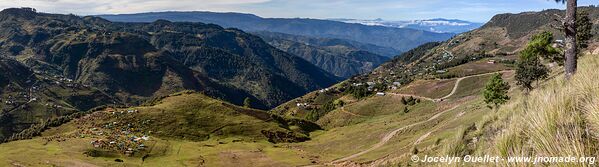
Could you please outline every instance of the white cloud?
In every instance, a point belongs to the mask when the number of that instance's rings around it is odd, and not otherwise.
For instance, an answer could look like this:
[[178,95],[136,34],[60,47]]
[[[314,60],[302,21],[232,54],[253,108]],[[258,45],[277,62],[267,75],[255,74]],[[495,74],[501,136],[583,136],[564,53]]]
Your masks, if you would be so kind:
[[155,11],[180,10],[227,10],[236,5],[254,4],[267,2],[271,0],[0,0],[0,8],[19,7],[31,7],[35,8],[39,11],[53,13],[72,13],[84,15],[89,14],[120,13],[131,13]]

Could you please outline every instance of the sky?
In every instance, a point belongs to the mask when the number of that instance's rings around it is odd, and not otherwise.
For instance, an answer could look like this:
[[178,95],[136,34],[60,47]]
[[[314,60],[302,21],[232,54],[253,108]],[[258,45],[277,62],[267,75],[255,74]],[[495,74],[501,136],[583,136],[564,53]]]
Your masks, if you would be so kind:
[[[164,11],[199,11],[232,12],[251,13],[262,17],[279,18],[315,18],[319,19],[342,18],[365,19],[408,20],[438,18],[459,19],[478,22],[487,22],[494,14],[507,13],[518,13],[528,11],[539,11],[544,9],[565,8],[565,4],[557,3],[553,0],[0,0],[0,8],[19,7],[34,7],[40,12],[85,15],[108,14],[117,14]],[[599,0],[578,0],[579,6],[594,5],[599,5]]]

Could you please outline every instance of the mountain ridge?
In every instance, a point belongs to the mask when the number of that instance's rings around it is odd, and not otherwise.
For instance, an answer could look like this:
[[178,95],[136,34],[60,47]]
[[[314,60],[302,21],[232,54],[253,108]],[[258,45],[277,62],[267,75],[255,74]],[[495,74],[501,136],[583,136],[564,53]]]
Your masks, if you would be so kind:
[[248,32],[265,31],[325,38],[336,38],[353,40],[364,43],[368,43],[386,47],[391,47],[401,51],[405,51],[424,43],[434,41],[442,41],[454,35],[446,33],[436,33],[419,30],[394,28],[378,26],[368,26],[357,24],[352,24],[334,21],[314,19],[290,18],[263,18],[252,14],[234,13],[198,12],[155,12],[151,13],[126,14],[118,15],[97,15],[100,17],[110,20],[120,22],[151,22],[160,19],[165,19],[173,21],[200,22],[212,23],[231,28],[231,27],[238,28]]
[[281,50],[300,57],[337,76],[343,78],[347,78],[359,74],[361,74],[372,71],[374,68],[390,59],[367,51],[372,49],[362,49],[365,47],[373,47],[369,45],[364,45],[360,43],[338,39],[312,38],[313,37],[299,36],[279,33],[263,32],[256,32],[255,34],[263,38],[265,41]]
[[[0,75],[1,97],[3,114],[8,114],[9,121],[4,121],[0,128],[11,128],[2,132],[1,139],[5,138],[43,120],[57,117],[103,105],[138,105],[148,100],[177,92],[188,90],[200,91],[214,98],[219,98],[238,105],[242,105],[247,97],[252,107],[266,109],[310,91],[327,87],[337,82],[338,78],[302,59],[279,50],[269,45],[260,38],[237,29],[226,29],[213,24],[195,23],[177,23],[161,20],[150,23],[115,23],[96,17],[39,13],[30,8],[12,8],[0,11],[0,38],[2,58],[13,62],[7,69],[22,67],[33,74],[25,76],[8,76]],[[28,84],[10,84],[14,81],[23,82]],[[22,79],[30,75],[30,79]]]

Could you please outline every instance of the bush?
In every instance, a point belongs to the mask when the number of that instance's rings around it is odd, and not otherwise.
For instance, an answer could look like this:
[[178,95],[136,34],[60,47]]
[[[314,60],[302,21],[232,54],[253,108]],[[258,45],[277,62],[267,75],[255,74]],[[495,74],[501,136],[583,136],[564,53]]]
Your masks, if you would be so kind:
[[446,69],[448,68],[457,66],[468,63],[475,60],[479,60],[488,57],[492,57],[494,56],[489,54],[483,53],[479,53],[481,54],[474,55],[470,55],[463,57],[454,59],[448,62],[441,64],[440,64],[435,68],[440,69]]
[[312,121],[316,121],[321,117],[325,115],[331,111],[335,110],[337,106],[333,101],[332,99],[331,101],[329,101],[320,107],[318,109],[309,111],[306,116],[305,119]]
[[368,91],[368,86],[366,85],[362,85],[358,86],[350,86],[345,90],[344,94],[350,94],[354,97],[358,99],[361,99],[368,96],[372,94],[372,92]]

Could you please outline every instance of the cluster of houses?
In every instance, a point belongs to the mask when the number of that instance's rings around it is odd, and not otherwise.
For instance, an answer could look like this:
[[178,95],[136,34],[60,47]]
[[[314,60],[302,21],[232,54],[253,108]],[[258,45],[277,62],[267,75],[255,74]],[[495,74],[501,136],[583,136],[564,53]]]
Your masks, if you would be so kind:
[[4,108],[6,109],[18,106],[25,103],[30,102],[33,100],[38,100],[34,97],[32,97],[26,92],[19,92],[13,95],[9,95],[5,98],[0,97],[0,101],[5,104],[5,106]]
[[300,102],[296,102],[296,106],[302,108],[307,108],[311,105],[309,103],[305,103],[304,101],[304,103]]
[[[370,81],[369,82],[361,83],[354,83],[350,84],[353,86],[357,86],[368,85],[367,90],[370,91],[381,91],[379,90],[375,90],[375,85],[378,83]],[[380,82],[380,84],[385,84],[388,89],[392,90],[396,90],[400,88],[402,84],[398,81],[393,81],[395,82],[390,82],[386,83]],[[377,94],[381,93],[382,92],[378,92]]]
[[[9,92],[19,92],[13,95],[9,95],[5,98],[0,97],[0,102],[5,104],[5,106],[18,106],[24,103],[29,103],[41,100],[39,99],[41,98],[34,96],[39,92],[45,89],[45,85],[41,83],[46,83],[60,85],[66,87],[73,88],[86,87],[90,87],[87,85],[79,84],[74,82],[74,80],[62,76],[56,75],[51,75],[46,72],[44,72],[37,70],[32,71],[36,74],[45,74],[43,78],[41,78],[43,82],[39,82],[35,80],[30,79],[25,81],[28,86],[27,90],[21,90],[21,88],[12,84],[9,84],[4,88],[9,90]],[[64,107],[59,105],[48,103],[44,105],[54,108],[62,108]]]
[[330,91],[330,88],[327,88],[319,90],[319,93],[326,93]]
[[60,75],[51,75],[51,74],[47,72],[37,71],[39,70],[34,70],[34,73],[39,75],[44,74],[43,80],[49,83],[56,84],[54,85],[59,85],[68,87],[73,88],[83,87],[88,88],[91,86],[86,84],[82,84],[76,83],[73,79]]
[[[90,143],[92,147],[99,149],[114,151],[130,156],[137,152],[145,150],[147,147],[146,142],[150,141],[150,132],[144,132],[134,123],[124,122],[126,121],[118,122],[114,121],[106,123],[107,120],[110,120],[130,114],[138,113],[140,111],[133,109],[126,109],[124,110],[111,108],[107,108],[104,112],[95,112],[78,119],[74,121],[78,130],[67,138],[89,138],[91,139]],[[65,139],[59,141],[64,141]]]
[[14,97],[10,95],[6,98],[8,99],[4,99],[3,102],[7,105],[17,104],[16,103],[16,99],[17,101],[16,97]]
[[139,111],[135,109],[118,110],[112,108],[108,108],[104,111],[107,113],[115,115],[113,114],[119,114],[134,113],[139,113]]
[[105,149],[110,150],[117,151],[127,156],[131,156],[136,152],[145,150],[148,147],[144,143],[150,139],[150,137],[145,135],[140,137],[133,135],[112,135],[105,139],[95,139],[89,143],[95,148]]

